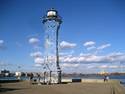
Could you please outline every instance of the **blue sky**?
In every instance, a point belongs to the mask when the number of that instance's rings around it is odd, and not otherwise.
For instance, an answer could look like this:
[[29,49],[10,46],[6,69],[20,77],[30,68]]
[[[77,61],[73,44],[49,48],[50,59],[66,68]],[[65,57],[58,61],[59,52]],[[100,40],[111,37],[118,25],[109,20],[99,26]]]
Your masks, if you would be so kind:
[[38,71],[41,69],[33,66],[36,64],[34,58],[31,56],[38,54],[40,55],[44,53],[43,49],[44,39],[44,30],[43,25],[40,19],[45,14],[47,10],[53,7],[58,10],[59,14],[62,18],[63,22],[61,25],[59,36],[60,44],[63,48],[67,48],[60,51],[60,54],[63,54],[61,62],[62,69],[66,72],[81,72],[85,73],[90,72],[99,72],[103,70],[110,72],[117,72],[115,71],[121,72],[125,66],[125,45],[124,43],[125,39],[124,35],[125,35],[125,0],[61,0],[63,1],[55,0],[0,0],[0,59],[1,69],[6,68],[13,70],[13,71],[18,70],[18,66],[21,66],[21,70],[26,71]]

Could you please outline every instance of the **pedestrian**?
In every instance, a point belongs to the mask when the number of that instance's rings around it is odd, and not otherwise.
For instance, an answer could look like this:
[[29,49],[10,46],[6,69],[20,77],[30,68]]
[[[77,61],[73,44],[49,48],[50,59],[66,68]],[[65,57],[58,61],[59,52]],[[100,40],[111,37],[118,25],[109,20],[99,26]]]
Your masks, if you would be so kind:
[[37,73],[38,85],[40,85],[40,78],[41,78],[40,74]]
[[106,80],[106,76],[104,76],[104,83]]
[[30,73],[29,77],[30,79],[30,84],[32,84],[33,77],[34,77],[33,73]]

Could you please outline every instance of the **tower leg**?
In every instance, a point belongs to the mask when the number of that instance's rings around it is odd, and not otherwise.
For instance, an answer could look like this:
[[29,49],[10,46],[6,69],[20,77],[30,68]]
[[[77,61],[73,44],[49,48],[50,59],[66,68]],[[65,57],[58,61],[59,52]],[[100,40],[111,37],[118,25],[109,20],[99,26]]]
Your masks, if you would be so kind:
[[62,80],[61,76],[61,72],[60,67],[57,72],[58,72],[58,84],[61,84],[61,78]]
[[50,75],[49,84],[53,83],[52,82],[51,80],[53,79],[51,79],[52,75],[52,71],[50,71]]
[[45,71],[44,73],[44,85],[46,83],[45,81],[46,77],[45,79],[46,73]]

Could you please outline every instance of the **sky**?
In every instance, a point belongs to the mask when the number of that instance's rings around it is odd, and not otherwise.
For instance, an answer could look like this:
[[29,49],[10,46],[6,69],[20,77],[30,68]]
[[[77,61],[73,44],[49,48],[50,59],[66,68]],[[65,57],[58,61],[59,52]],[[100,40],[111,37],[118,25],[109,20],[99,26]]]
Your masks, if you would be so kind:
[[91,73],[95,73],[103,71],[112,72],[125,72],[125,43],[124,45],[125,37],[125,0],[0,0],[0,69],[10,69],[11,71],[15,71],[19,70],[24,71],[42,71],[42,67],[37,65],[43,63],[44,50],[44,39],[45,33],[44,26],[42,23],[41,18],[45,15],[47,10],[51,8],[55,8],[57,10],[63,21],[60,27],[59,34],[59,43],[61,48],[59,52],[60,56],[60,65],[63,72],[74,72]]

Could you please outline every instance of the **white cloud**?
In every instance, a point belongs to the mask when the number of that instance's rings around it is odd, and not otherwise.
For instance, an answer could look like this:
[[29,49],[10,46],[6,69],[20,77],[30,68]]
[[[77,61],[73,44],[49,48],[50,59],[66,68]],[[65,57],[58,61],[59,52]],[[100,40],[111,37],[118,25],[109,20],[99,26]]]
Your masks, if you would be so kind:
[[112,65],[108,67],[111,68],[116,69],[121,67],[116,65]]
[[42,65],[37,63],[33,66],[37,67],[41,67]]
[[94,46],[89,47],[87,49],[88,51],[96,49],[96,47]]
[[103,45],[97,47],[95,44],[97,44],[93,41],[87,41],[89,42],[85,42],[83,45],[86,47],[87,51],[94,51],[92,52],[96,54],[106,48],[110,47],[112,45],[108,43],[107,44],[103,44]]
[[44,63],[44,59],[40,57],[38,57],[34,59],[34,62],[37,64],[43,64]]
[[29,54],[31,55],[29,56],[33,57],[34,61],[36,65],[39,64],[43,64],[44,63],[44,59],[41,52],[39,51],[37,51]]
[[67,62],[72,63],[77,62],[77,59],[79,58],[75,57],[71,56],[73,57],[65,57],[64,61],[62,62]]
[[60,48],[63,49],[72,48],[76,47],[76,44],[75,43],[71,43],[64,41],[63,40],[60,44]]
[[[65,66],[71,65],[72,67],[72,63],[75,67],[75,64],[91,64],[95,63],[100,64],[104,64],[102,63],[108,64],[115,63],[113,64],[121,62],[125,62],[125,54],[123,53],[111,53],[113,54],[102,55],[88,54],[80,54],[79,56],[67,55],[63,55],[59,57],[60,63],[63,64],[63,62]],[[31,56],[34,57],[34,62],[39,64],[43,64],[44,62],[44,57],[41,56],[43,55],[39,52],[35,52],[37,53],[31,53]],[[56,61],[56,57],[54,56],[49,56],[48,59],[49,63],[52,63]],[[67,63],[68,65],[66,65]],[[103,67],[105,67],[104,65]]]
[[31,53],[30,56],[35,58],[40,57],[42,57],[42,53],[39,51],[33,53]]
[[109,69],[107,68],[111,69],[115,69],[124,68],[125,66],[122,66],[122,67],[119,65],[100,65],[102,66],[98,66],[97,68],[104,69]]
[[0,45],[3,45],[4,44],[4,40],[0,40]]
[[65,51],[67,52],[62,51],[64,52],[59,52],[60,57],[61,56],[71,55],[76,51],[72,50],[69,50],[71,51]]
[[105,44],[100,46],[96,49],[101,50],[111,46],[111,44]]
[[108,68],[108,65],[100,65],[102,66],[98,66],[98,68],[104,69]]
[[125,54],[115,53],[113,54],[102,55],[88,54],[81,54],[78,56],[72,56],[72,55],[70,56],[66,55],[68,56],[64,56],[60,57],[60,62],[71,63],[110,63],[121,62],[125,62]]
[[87,56],[91,55],[91,53],[80,53],[80,56]]
[[123,53],[118,53],[120,52],[116,53],[111,53],[107,56],[107,60],[109,60],[113,62],[122,62],[123,61],[124,63],[125,59],[125,54]]
[[83,44],[85,47],[90,46],[94,46],[95,44],[95,42],[93,41],[89,41],[87,42],[86,42]]
[[70,63],[77,63],[81,62],[82,63],[92,62],[95,61],[93,62],[97,61],[95,62],[99,61],[99,58],[98,57],[93,55],[94,56],[90,55],[91,56],[85,55],[87,56],[69,56],[61,57],[61,62],[63,62],[67,63],[65,62]]
[[2,50],[6,48],[5,45],[5,44],[4,40],[0,40],[0,50]]
[[78,67],[80,65],[78,64],[74,64],[68,63],[65,63],[61,64],[61,67],[65,68],[66,67]]
[[34,45],[38,45],[40,41],[38,38],[30,38],[29,41],[30,44]]
[[84,66],[88,69],[92,69],[95,68],[96,65],[92,64],[86,64],[86,66]]
[[[119,63],[120,62],[125,63],[125,55],[124,53],[116,52],[114,53],[112,53],[104,55],[97,55],[88,53],[86,54],[81,54],[77,56],[69,55],[63,55],[59,57],[60,63],[61,68],[64,70],[73,70],[75,68],[79,68],[79,70],[95,69],[115,69],[124,68],[125,66],[123,66],[121,67]],[[44,57],[40,56],[43,55],[39,52],[35,52],[37,53],[32,53],[31,56],[34,57],[35,66],[43,66],[44,62],[45,64],[44,60]],[[56,61],[56,57],[54,56],[49,56],[48,58],[49,64],[51,64]]]

